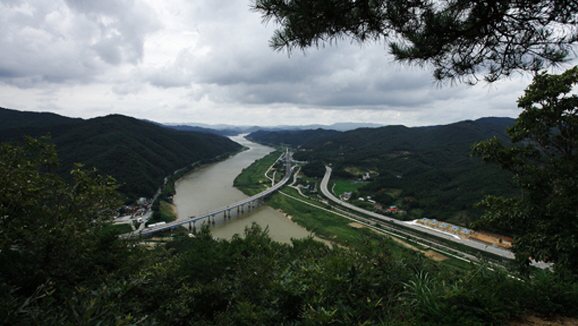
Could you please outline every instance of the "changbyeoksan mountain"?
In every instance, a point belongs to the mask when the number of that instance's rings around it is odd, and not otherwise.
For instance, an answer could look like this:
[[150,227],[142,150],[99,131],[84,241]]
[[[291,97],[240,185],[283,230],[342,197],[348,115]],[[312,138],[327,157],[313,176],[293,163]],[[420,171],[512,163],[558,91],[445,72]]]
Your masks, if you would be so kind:
[[121,186],[120,190],[130,198],[153,195],[156,189],[162,184],[164,177],[179,169],[198,161],[209,160],[226,153],[238,150],[241,146],[225,137],[208,133],[176,130],[122,115],[112,115],[90,119],[79,119],[69,118],[50,113],[25,112],[0,108],[0,142],[20,141],[27,135],[34,137],[49,135],[56,146],[61,163],[59,172],[64,173],[70,170],[74,163],[84,164],[86,168],[96,168],[100,174],[113,176]]

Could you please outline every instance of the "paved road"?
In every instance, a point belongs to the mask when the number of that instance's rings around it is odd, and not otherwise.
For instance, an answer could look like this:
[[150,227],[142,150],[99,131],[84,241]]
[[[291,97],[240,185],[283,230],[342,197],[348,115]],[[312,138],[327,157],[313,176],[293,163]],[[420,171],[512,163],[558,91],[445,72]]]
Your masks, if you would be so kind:
[[479,242],[463,239],[455,235],[448,232],[443,232],[422,226],[414,222],[410,222],[400,221],[374,212],[368,211],[343,201],[333,195],[327,188],[330,178],[332,170],[330,167],[326,167],[326,172],[321,183],[321,191],[326,197],[344,207],[370,216],[377,219],[388,222],[421,232],[423,232],[458,243],[480,250],[495,254],[508,259],[514,259],[515,257],[511,251],[500,247],[496,247]]
[[287,151],[284,155],[286,159],[286,169],[285,176],[278,183],[258,194],[241,200],[237,202],[215,209],[201,216],[200,216],[186,220],[179,220],[145,229],[139,228],[139,230],[123,235],[126,237],[131,237],[144,236],[170,229],[205,219],[227,211],[230,211],[235,208],[246,205],[270,194],[276,191],[287,183],[291,176],[291,162],[290,164],[291,153]]

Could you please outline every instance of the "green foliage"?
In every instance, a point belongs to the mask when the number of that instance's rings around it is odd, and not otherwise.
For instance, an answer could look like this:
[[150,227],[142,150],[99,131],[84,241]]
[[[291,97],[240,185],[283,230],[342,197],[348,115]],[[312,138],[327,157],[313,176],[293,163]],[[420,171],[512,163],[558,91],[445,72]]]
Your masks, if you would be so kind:
[[318,130],[287,131],[280,131],[278,132],[261,130],[254,132],[247,136],[248,139],[259,142],[264,139],[266,139],[268,144],[271,144],[275,146],[279,146],[281,145],[293,147],[295,148],[310,140],[331,136],[339,133],[338,131],[332,130],[316,129]]
[[153,206],[151,218],[146,222],[147,225],[156,223],[161,222],[166,222],[168,223],[176,220],[177,216],[174,210],[174,206],[164,200],[158,200],[158,206],[156,211]]
[[120,185],[119,190],[132,201],[140,197],[152,197],[165,177],[177,170],[188,166],[195,162],[208,161],[222,154],[238,150],[240,146],[227,138],[207,133],[178,131],[128,117],[119,115],[113,115],[85,120],[67,118],[48,113],[40,113],[36,114],[0,108],[0,141],[13,141],[22,139],[24,135],[39,137],[49,134],[58,150],[61,163],[60,167],[55,171],[67,180],[72,180],[68,172],[73,169],[75,163],[81,163],[88,168],[97,168],[101,173],[114,177]]
[[[308,138],[307,142],[301,144],[301,148],[306,150],[296,152],[294,158],[301,160],[306,159],[310,162],[320,162],[331,163],[333,169],[332,178],[354,178],[348,171],[373,171],[378,174],[363,188],[358,191],[364,196],[371,196],[383,205],[395,204],[402,209],[412,213],[422,211],[429,217],[461,224],[468,224],[480,217],[483,211],[473,208],[474,204],[478,202],[486,195],[511,196],[516,191],[503,181],[511,178],[511,174],[496,167],[484,164],[478,159],[470,157],[471,144],[494,136],[506,142],[510,139],[505,133],[506,127],[512,125],[515,120],[507,118],[486,118],[473,121],[465,121],[448,125],[423,128],[409,128],[401,126],[390,126],[379,128],[365,128],[317,138]],[[267,142],[277,141],[292,142],[291,137],[297,137],[298,133],[280,134],[269,133],[256,138],[260,141]],[[386,189],[397,189],[399,192],[393,202]],[[411,216],[417,218],[424,216]]]
[[82,170],[78,167],[71,171],[74,180],[69,184],[51,171],[59,164],[53,145],[45,138],[38,140],[26,138],[24,145],[2,144],[0,150],[0,284],[3,295],[0,304],[0,314],[3,324],[19,325],[40,324],[50,325],[67,324],[91,324],[96,322],[125,324],[131,319],[129,315],[111,313],[119,312],[120,302],[110,303],[111,298],[121,298],[128,290],[128,285],[121,285],[121,280],[132,272],[138,262],[133,253],[141,251],[118,238],[119,233],[109,227],[112,212],[120,204],[116,199],[116,186],[113,179],[99,176],[93,171]]
[[[116,224],[112,225],[113,224],[105,226],[103,231],[108,232],[116,233],[117,234],[121,234],[128,233],[132,231],[130,224]],[[111,230],[106,230],[109,229]]]
[[177,218],[176,210],[176,206],[161,199],[160,204],[160,208],[161,216],[162,220],[167,222],[175,221]]
[[400,1],[396,0],[354,1],[333,0],[321,1],[295,0],[255,0],[252,6],[254,10],[262,14],[264,21],[273,20],[278,26],[270,42],[272,47],[277,50],[303,49],[322,46],[347,38],[360,43],[379,41],[389,43],[390,51],[398,61],[421,64],[429,63],[435,67],[434,77],[440,80],[464,79],[474,84],[479,78],[475,75],[483,71],[486,81],[491,82],[518,71],[534,71],[563,62],[572,52],[572,45],[576,43],[578,5],[572,0],[515,1],[509,0],[489,1]]
[[315,178],[323,178],[323,177],[325,173],[325,165],[323,162],[319,161],[315,161],[304,164],[300,171],[308,177]]
[[[258,160],[242,171],[235,179],[233,183],[234,187],[238,188],[246,194],[250,196],[261,192],[267,188],[272,182],[263,174],[275,163],[282,153],[282,150],[277,150]],[[268,176],[272,176],[271,172]]]
[[[58,176],[46,170],[58,165],[54,147],[46,139],[38,140],[27,138],[24,147],[3,144],[1,148],[0,173],[0,217],[0,258],[4,277],[21,282],[21,286],[33,289],[50,279],[68,282],[83,278],[92,262],[86,261],[92,250],[96,249],[102,239],[100,232],[105,224],[109,222],[112,210],[116,207],[114,179],[98,177],[93,172],[77,169],[70,171],[74,179],[72,186],[67,184]],[[25,274],[22,270],[31,270]]]
[[[0,221],[0,324],[11,325],[320,325],[332,324],[353,325],[412,325],[421,324],[454,325],[503,325],[513,316],[525,313],[526,309],[548,314],[578,315],[578,284],[546,271],[529,271],[528,277],[514,277],[503,271],[480,266],[464,271],[437,264],[417,252],[393,249],[392,242],[370,231],[341,239],[341,246],[330,247],[311,238],[293,241],[291,245],[273,242],[263,228],[255,224],[230,240],[214,240],[206,226],[192,237],[181,237],[150,250],[121,239],[107,228],[107,206],[114,203],[114,186],[109,180],[81,170],[74,171],[76,182],[68,184],[48,170],[57,162],[53,147],[47,142],[28,139],[25,146],[1,145]],[[330,223],[349,223],[345,221],[328,221],[326,216],[311,211],[312,219],[318,217],[324,228],[331,228]]]
[[335,184],[335,188],[331,186],[335,194],[340,195],[341,195],[346,192],[353,192],[357,191],[360,187],[364,186],[367,183],[360,183],[362,182],[341,179],[333,178],[332,176],[331,180],[331,184]]
[[578,230],[576,224],[578,201],[578,118],[577,113],[578,95],[571,93],[573,88],[578,82],[578,66],[558,75],[538,74],[518,102],[518,106],[523,109],[515,124],[507,131],[515,145],[507,147],[497,139],[481,142],[473,146],[473,152],[487,162],[496,162],[504,169],[513,172],[512,183],[521,190],[521,196],[510,198],[489,196],[479,205],[487,209],[482,225],[506,231],[515,237],[514,250],[518,255],[556,263],[556,267],[574,274],[578,271]]
[[[575,301],[578,297],[573,283],[567,283],[542,270],[528,279],[515,278],[502,270],[492,270],[482,265],[468,271],[459,271],[436,264],[417,253],[407,251],[394,254],[384,246],[371,241],[361,241],[349,248],[329,247],[311,239],[293,240],[292,245],[273,243],[265,231],[255,224],[245,230],[244,237],[238,236],[229,241],[214,241],[205,228],[194,238],[183,239],[169,245],[176,253],[180,266],[171,277],[185,282],[177,293],[185,292],[187,296],[174,295],[164,300],[164,305],[179,304],[180,316],[161,309],[155,311],[155,319],[180,324],[194,319],[195,323],[203,325],[229,324],[234,325],[275,324],[309,325],[316,324],[346,324],[350,325],[389,324],[407,325],[422,324],[445,325],[500,325],[528,309],[540,312],[570,314],[576,314]],[[549,301],[542,308],[538,307],[540,300]]]

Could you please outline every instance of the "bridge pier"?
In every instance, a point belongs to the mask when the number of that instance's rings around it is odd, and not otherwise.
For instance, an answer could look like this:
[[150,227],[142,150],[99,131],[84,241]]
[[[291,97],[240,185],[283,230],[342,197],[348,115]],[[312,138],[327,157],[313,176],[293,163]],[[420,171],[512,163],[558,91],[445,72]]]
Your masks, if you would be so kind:
[[[282,186],[289,180],[290,173],[290,163],[287,161],[286,169],[287,173],[281,181],[274,185],[274,187],[260,193],[258,198],[253,197],[248,203],[244,200],[232,204],[223,209],[224,217],[231,219],[232,215],[231,211],[236,207],[237,209],[237,213],[236,217],[238,217],[245,212],[245,207],[246,204],[250,205],[246,209],[249,212],[252,208],[256,208],[265,203],[264,202],[264,198],[280,188]],[[150,229],[146,229],[146,232],[140,232],[138,235],[134,234],[128,235],[131,237],[144,236],[169,229],[175,228],[177,226],[181,226],[186,227],[187,222],[188,224],[189,232],[191,229],[191,223],[192,221],[192,231],[196,234],[196,221],[201,221],[201,228],[207,221],[210,225],[211,220],[211,216],[213,217],[213,224],[216,224],[216,215],[220,214],[221,211],[216,212],[214,211],[210,213],[207,211],[206,213],[199,216],[190,216],[191,221],[177,221],[169,223],[165,226],[161,226]],[[287,151],[285,155],[288,156],[289,152]],[[205,217],[209,220],[204,221]],[[214,215],[209,216],[209,214],[213,214]]]

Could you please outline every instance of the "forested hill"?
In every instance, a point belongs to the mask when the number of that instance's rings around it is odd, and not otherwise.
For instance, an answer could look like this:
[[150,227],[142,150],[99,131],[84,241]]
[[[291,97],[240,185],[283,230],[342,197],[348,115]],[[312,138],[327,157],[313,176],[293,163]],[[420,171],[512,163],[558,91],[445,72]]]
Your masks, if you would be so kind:
[[313,130],[271,131],[261,130],[252,133],[247,136],[247,138],[262,143],[270,144],[276,146],[283,144],[289,145],[295,147],[297,147],[309,142],[317,141],[326,137],[334,136],[341,133],[341,132],[333,130],[317,129]]
[[259,131],[251,133],[247,137],[253,140],[274,145],[286,144],[311,149],[336,152],[344,150],[365,151],[369,148],[376,149],[380,151],[390,151],[399,148],[422,148],[442,146],[451,143],[466,143],[470,144],[474,141],[483,140],[496,136],[507,141],[505,130],[516,121],[511,118],[492,118],[483,118],[473,121],[468,120],[447,125],[443,125],[422,127],[388,126],[376,128],[361,128],[345,132],[321,129],[298,131]]
[[296,159],[310,161],[312,166],[305,170],[316,176],[321,176],[324,171],[323,164],[332,164],[337,177],[358,176],[366,172],[371,172],[372,181],[359,189],[359,196],[369,195],[380,200],[384,206],[395,204],[414,214],[412,217],[426,216],[465,224],[477,218],[479,213],[472,208],[473,204],[481,200],[485,194],[509,195],[512,191],[503,180],[510,180],[509,176],[495,165],[481,163],[480,159],[470,157],[470,147],[475,142],[489,139],[495,136],[507,142],[506,127],[512,125],[516,120],[509,118],[485,118],[474,121],[464,121],[447,125],[413,128],[402,126],[389,126],[377,128],[364,128],[329,135],[318,133],[318,137],[304,137],[298,133],[272,134],[250,134],[253,140],[268,143],[299,145],[302,150],[294,154]]
[[51,113],[24,112],[0,108],[0,142],[21,141],[25,135],[36,137],[50,135],[57,149],[61,164],[58,172],[65,176],[74,163],[82,163],[87,168],[97,168],[100,174],[113,176],[121,186],[120,191],[130,198],[142,196],[151,196],[162,183],[165,176],[196,161],[212,159],[222,154],[238,150],[241,146],[227,138],[209,133],[176,130],[122,115],[112,115],[85,120],[64,117]]

